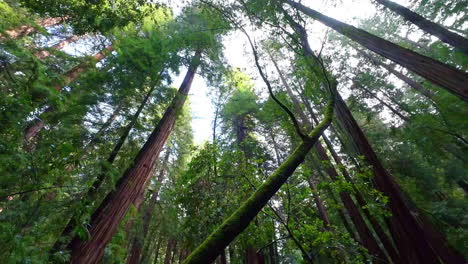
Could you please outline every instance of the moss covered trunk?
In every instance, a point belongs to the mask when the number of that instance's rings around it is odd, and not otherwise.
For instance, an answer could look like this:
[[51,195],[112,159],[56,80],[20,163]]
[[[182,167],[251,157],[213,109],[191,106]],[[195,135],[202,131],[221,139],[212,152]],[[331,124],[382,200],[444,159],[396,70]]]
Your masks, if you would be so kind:
[[333,112],[333,108],[331,103],[327,108],[324,120],[315,128],[289,156],[243,204],[229,217],[197,248],[193,252],[182,264],[192,264],[209,263],[213,262],[216,258],[248,225],[293,173],[298,166],[303,162],[306,156],[323,132],[330,124]]
[[468,75],[467,73],[428,57],[419,54],[410,50],[397,45],[393,43],[350,25],[339,21],[324,15],[310,8],[291,0],[286,0],[288,4],[340,33],[357,42],[368,49],[373,51],[382,56],[387,58],[438,85],[455,95],[466,102],[468,102]]
[[442,41],[452,46],[468,55],[468,40],[462,36],[450,31],[442,26],[427,19],[405,7],[396,3],[392,1],[386,0],[374,0],[401,16],[406,20],[414,24],[422,30],[438,38]]
[[98,263],[103,255],[104,249],[114,234],[122,219],[130,207],[135,201],[144,191],[146,184],[150,177],[154,166],[155,160],[159,157],[160,152],[172,130],[177,116],[184,104],[200,61],[201,53],[197,52],[195,55],[175,98],[165,112],[162,118],[134,160],[132,167],[128,168],[117,184],[115,190],[108,194],[97,210],[94,213],[91,218],[89,232],[89,240],[84,240],[76,236],[69,245],[72,257],[70,263]]
[[[377,259],[376,263],[378,263],[382,260],[386,260],[387,258],[366,223],[358,208],[348,192],[342,191],[339,195],[341,200],[358,232],[359,236],[364,247]],[[286,91],[293,103],[295,112],[297,112],[303,124],[310,130],[313,128],[313,124],[302,109],[300,101],[294,94],[282,72],[273,56],[269,53],[271,59],[283,85],[286,89]],[[314,145],[314,149],[319,159],[325,167],[324,170],[334,182],[338,180],[339,176],[325,150],[319,141]],[[313,194],[314,200],[318,209],[320,218],[324,221],[325,228],[330,229],[331,224],[326,210],[318,194],[315,186],[314,179],[309,178],[308,181]],[[301,39],[304,44],[305,53],[308,54],[310,49],[307,42],[307,36],[303,30],[299,30],[304,34],[301,34]],[[323,138],[326,135],[322,135]]]

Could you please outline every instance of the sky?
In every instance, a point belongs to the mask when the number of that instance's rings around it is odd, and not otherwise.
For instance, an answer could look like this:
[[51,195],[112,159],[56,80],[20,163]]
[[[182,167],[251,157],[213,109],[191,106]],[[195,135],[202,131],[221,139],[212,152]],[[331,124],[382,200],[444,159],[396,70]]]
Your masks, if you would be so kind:
[[[214,116],[214,109],[208,96],[208,88],[206,82],[198,74],[194,80],[190,94],[190,101],[192,113],[192,125],[195,143],[200,144],[211,139],[211,129]],[[245,36],[239,32],[235,32],[224,39],[225,55],[229,64],[233,67],[239,68],[248,74],[253,78],[257,90],[262,90],[266,91],[266,87],[259,81],[259,77],[257,71],[252,65],[253,58]],[[342,4],[332,7],[319,0],[307,0],[302,2],[303,4],[314,8],[326,14],[342,21],[356,25],[357,20],[356,18],[363,19],[372,15],[375,11],[374,4],[367,0],[343,0]],[[314,27],[311,33],[316,35],[323,36],[326,28],[315,22]],[[181,75],[176,78],[174,84],[178,85],[182,82],[184,71],[181,71]],[[319,48],[313,43],[311,43],[312,48]],[[395,1],[402,4],[406,1]]]
[[[192,127],[194,134],[194,140],[196,144],[200,144],[210,139],[214,108],[208,95],[208,88],[206,82],[200,75],[196,75],[191,88],[189,101],[192,114]],[[302,3],[336,19],[356,26],[359,20],[367,18],[376,12],[375,4],[368,0],[341,0],[341,3],[334,5],[329,4],[340,1],[314,0],[304,0]],[[260,80],[257,70],[253,65],[253,58],[245,36],[239,32],[233,32],[224,38],[225,56],[229,64],[235,68],[239,68],[253,78],[257,91],[266,91],[266,88]],[[75,45],[67,46],[64,51],[74,55],[90,53],[86,48],[93,45],[86,45],[86,40],[81,40]],[[313,26],[308,27],[310,39],[322,38],[327,28],[319,23],[314,23]],[[179,87],[182,82],[185,72],[183,68],[179,75],[174,78],[174,86]],[[170,1],[167,3],[173,7],[176,14],[181,10],[180,1]],[[319,41],[312,41],[310,44],[312,48],[318,50],[321,44]],[[392,0],[403,5],[408,5],[408,0]]]

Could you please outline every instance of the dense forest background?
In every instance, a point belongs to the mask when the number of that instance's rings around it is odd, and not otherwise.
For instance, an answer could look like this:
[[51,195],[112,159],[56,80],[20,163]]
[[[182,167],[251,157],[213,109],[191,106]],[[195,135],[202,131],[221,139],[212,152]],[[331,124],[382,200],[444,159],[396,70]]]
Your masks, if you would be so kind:
[[468,254],[468,0],[338,0],[330,1],[268,0],[231,0],[154,1],[132,0],[0,0],[0,263],[202,263],[232,264],[327,263],[463,264]]

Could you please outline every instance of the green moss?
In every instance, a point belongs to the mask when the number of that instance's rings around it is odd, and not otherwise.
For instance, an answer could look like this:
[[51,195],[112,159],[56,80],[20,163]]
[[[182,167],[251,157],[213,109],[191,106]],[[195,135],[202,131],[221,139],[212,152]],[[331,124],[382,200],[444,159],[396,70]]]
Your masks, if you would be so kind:
[[305,157],[321,135],[329,125],[332,119],[334,104],[334,99],[332,99],[325,112],[325,118],[303,141],[261,186],[228,218],[183,262],[183,264],[208,263],[212,263],[225,247],[231,242],[248,226],[251,221],[293,173],[298,166],[303,162]]

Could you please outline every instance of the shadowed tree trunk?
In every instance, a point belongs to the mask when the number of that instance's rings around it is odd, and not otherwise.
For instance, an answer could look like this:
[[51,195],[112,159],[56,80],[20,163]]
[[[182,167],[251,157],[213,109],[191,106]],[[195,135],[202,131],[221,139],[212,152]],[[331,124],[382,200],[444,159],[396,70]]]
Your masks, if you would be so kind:
[[150,178],[154,163],[171,132],[176,120],[177,115],[183,107],[197,69],[200,62],[201,52],[197,51],[194,56],[177,94],[150,136],[136,157],[132,166],[124,174],[117,183],[115,190],[108,194],[97,210],[92,215],[89,229],[90,239],[85,241],[76,236],[68,246],[72,251],[71,263],[96,263],[100,261],[105,247],[112,237],[131,204],[143,193],[149,178]]
[[[368,227],[357,206],[356,206],[349,193],[345,192],[340,192],[339,195],[354,225],[365,248],[369,250],[369,253],[377,257],[376,264],[386,260],[387,258],[379,246],[371,231]],[[301,104],[290,87],[276,61],[273,57],[271,53],[269,53],[270,58],[274,66],[277,71],[281,81],[293,103],[295,111],[299,116],[303,123],[309,130],[313,128],[313,125],[300,106]],[[317,153],[318,157],[325,165],[324,171],[328,174],[332,181],[338,181],[339,176],[325,150],[321,144],[317,142],[314,147],[315,152]],[[325,209],[322,202],[316,193],[317,190],[313,179],[310,177],[308,181],[314,195],[314,199],[318,208],[319,214],[325,224],[326,229],[331,225]]]
[[175,245],[175,240],[171,239],[169,239],[167,244],[165,253],[164,262],[162,263],[167,264],[171,264],[171,262],[172,252]]
[[[447,242],[431,225],[420,218],[416,218],[417,210],[409,207],[406,199],[403,195],[400,188],[391,175],[387,172],[378,159],[369,143],[357,124],[343,100],[338,96],[336,107],[336,115],[341,125],[348,133],[360,155],[364,156],[367,162],[373,166],[375,175],[374,179],[377,189],[382,192],[390,198],[389,207],[392,214],[391,223],[396,236],[395,243],[398,248],[401,257],[407,257],[408,263],[439,263],[438,257],[449,263],[463,263],[464,257],[449,246]],[[308,45],[306,31],[295,23],[293,26],[297,28],[301,37],[301,42],[304,48],[304,54],[312,59],[317,60]],[[311,65],[312,70],[315,65]],[[295,22],[288,18],[293,23]]]
[[[390,226],[395,237],[396,244],[402,257],[409,257],[412,263],[439,263],[439,258],[446,263],[464,263],[464,257],[449,246],[446,240],[427,222],[421,216],[419,212],[408,203],[407,199],[403,194],[399,186],[395,181],[392,175],[387,172],[380,162],[372,148],[343,100],[339,97],[336,104],[336,115],[341,125],[349,135],[360,154],[364,156],[366,161],[373,167],[374,175],[373,181],[377,189],[390,198],[388,206],[392,214],[390,221]],[[403,253],[408,251],[408,254]]]
[[394,2],[389,0],[374,0],[401,16],[406,20],[414,24],[422,30],[438,38],[442,41],[452,46],[468,55],[468,40],[462,36],[450,31],[442,26],[427,19],[405,7]]
[[320,22],[364,46],[380,55],[389,59],[417,74],[438,85],[457,96],[468,103],[468,74],[453,67],[399,46],[362,30],[324,15],[310,8],[291,0],[286,0],[288,4]]
[[154,212],[158,201],[159,193],[160,188],[163,180],[169,158],[171,153],[170,148],[166,148],[166,153],[163,159],[160,170],[157,177],[158,186],[152,195],[148,205],[143,213],[142,234],[137,234],[133,240],[129,258],[127,261],[127,264],[136,264],[140,263],[142,251],[141,249],[145,242],[146,242],[149,229]]
[[[344,166],[343,162],[334,149],[332,144],[328,138],[324,133],[322,137],[325,143],[335,162],[341,170],[342,174],[346,180],[352,184],[354,191],[354,196],[367,219],[368,219],[388,254],[395,264],[401,263],[400,257],[390,238],[385,232],[383,228],[375,217],[371,213],[367,208],[367,204],[364,198],[359,191],[355,186],[351,177],[348,173]],[[320,123],[313,112],[309,111],[311,116],[316,124]]]
[[[131,119],[129,124],[125,127],[123,132],[119,138],[117,142],[106,161],[108,165],[112,165],[126,140],[130,132],[135,125],[143,109],[146,105],[149,99],[157,86],[155,85],[149,90],[144,99]],[[102,166],[102,172],[97,176],[92,185],[82,199],[82,206],[86,207],[91,205],[98,197],[102,185],[108,176],[109,166]],[[69,238],[79,222],[83,212],[77,212],[71,218],[59,237],[59,238],[63,238],[56,241],[51,251],[53,253],[57,251],[65,248],[67,242],[62,239]]]
[[352,45],[353,48],[357,50],[359,54],[360,54],[371,61],[374,65],[379,66],[380,66],[398,78],[422,95],[429,99],[432,99],[434,95],[433,91],[429,90],[420,84],[396,70],[392,67],[382,62],[381,62],[372,56],[368,54],[362,50]]

